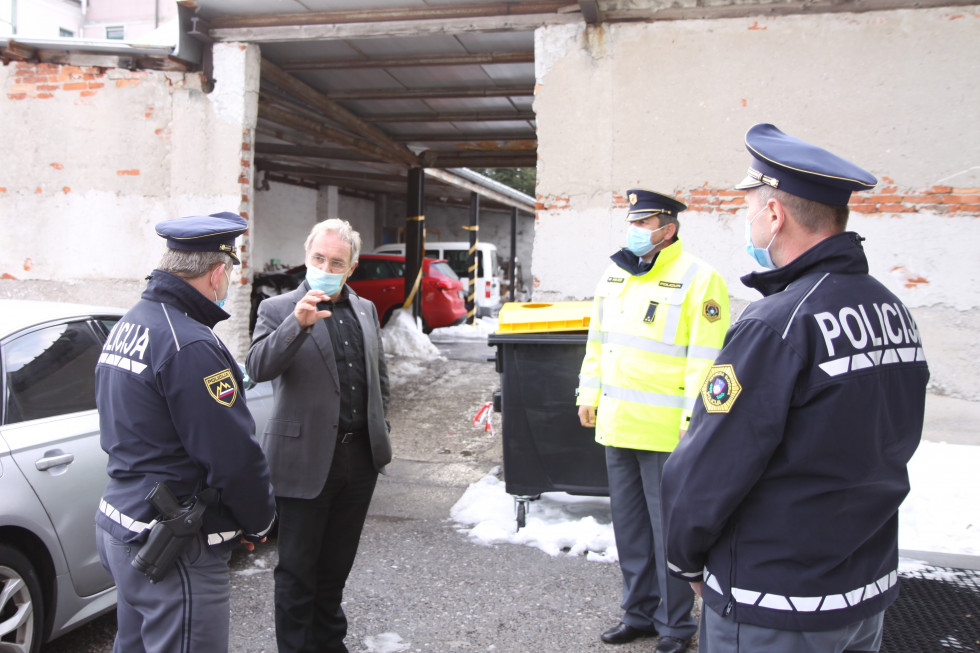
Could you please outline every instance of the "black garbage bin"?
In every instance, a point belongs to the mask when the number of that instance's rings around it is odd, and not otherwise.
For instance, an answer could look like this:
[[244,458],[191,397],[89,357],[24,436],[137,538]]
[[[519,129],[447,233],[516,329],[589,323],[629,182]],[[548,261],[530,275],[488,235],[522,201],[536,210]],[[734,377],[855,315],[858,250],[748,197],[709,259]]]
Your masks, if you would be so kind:
[[554,304],[509,303],[500,308],[498,332],[488,336],[488,344],[496,347],[496,368],[501,377],[500,405],[502,428],[503,467],[506,491],[516,497],[518,527],[523,527],[528,503],[543,492],[559,491],[577,495],[609,496],[604,447],[595,442],[594,429],[582,427],[578,419],[575,392],[585,348],[591,302],[561,302]]

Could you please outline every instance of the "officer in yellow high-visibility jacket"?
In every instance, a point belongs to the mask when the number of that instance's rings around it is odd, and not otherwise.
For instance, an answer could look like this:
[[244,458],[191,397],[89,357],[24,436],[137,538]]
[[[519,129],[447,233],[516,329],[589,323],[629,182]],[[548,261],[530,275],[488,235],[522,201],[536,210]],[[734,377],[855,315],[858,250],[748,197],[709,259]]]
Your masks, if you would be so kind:
[[698,627],[691,613],[694,595],[689,585],[667,573],[660,507],[660,475],[665,461],[686,431],[695,401],[707,372],[721,348],[730,320],[728,288],[717,270],[682,249],[677,215],[688,207],[669,195],[639,189],[628,191],[628,246],[617,252],[597,285],[578,391],[579,417],[584,427],[596,427],[596,441],[605,446],[613,522],[623,581],[622,622],[601,634],[605,643],[624,643],[642,637],[661,634],[656,653],[678,653],[684,650]]

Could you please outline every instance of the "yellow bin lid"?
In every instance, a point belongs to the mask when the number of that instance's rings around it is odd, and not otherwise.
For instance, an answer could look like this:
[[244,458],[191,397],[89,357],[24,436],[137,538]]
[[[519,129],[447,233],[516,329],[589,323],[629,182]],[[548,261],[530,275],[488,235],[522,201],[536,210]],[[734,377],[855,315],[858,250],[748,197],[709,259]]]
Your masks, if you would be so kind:
[[503,304],[498,314],[498,328],[496,333],[524,333],[589,330],[592,301],[566,301],[550,303],[512,302]]

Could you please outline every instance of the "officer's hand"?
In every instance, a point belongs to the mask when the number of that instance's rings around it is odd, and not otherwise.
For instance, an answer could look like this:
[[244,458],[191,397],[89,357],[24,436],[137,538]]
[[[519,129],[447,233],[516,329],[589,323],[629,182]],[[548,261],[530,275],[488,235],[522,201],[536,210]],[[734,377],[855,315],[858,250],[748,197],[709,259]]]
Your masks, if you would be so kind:
[[323,291],[314,289],[309,291],[296,305],[294,310],[294,314],[300,326],[305,329],[311,326],[317,321],[331,316],[332,312],[327,310],[317,311],[317,302],[329,301],[329,298]]
[[703,582],[691,582],[690,584],[695,594],[700,597],[702,594],[702,588]]
[[588,428],[594,428],[596,424],[595,419],[595,408],[591,406],[580,406],[578,412],[579,419],[582,426]]

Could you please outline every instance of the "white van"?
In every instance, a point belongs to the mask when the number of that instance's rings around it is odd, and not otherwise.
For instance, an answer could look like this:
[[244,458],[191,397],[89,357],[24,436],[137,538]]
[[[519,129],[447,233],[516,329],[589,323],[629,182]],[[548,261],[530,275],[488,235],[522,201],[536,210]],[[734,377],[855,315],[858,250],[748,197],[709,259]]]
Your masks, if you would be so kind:
[[[477,278],[475,298],[477,316],[494,315],[501,305],[500,294],[500,282],[496,245],[480,241],[477,246]],[[445,259],[460,278],[464,287],[468,291],[469,276],[468,263],[469,243],[461,241],[453,242],[426,242],[425,257],[430,258]],[[376,248],[373,253],[405,255],[405,243],[383,245]]]

